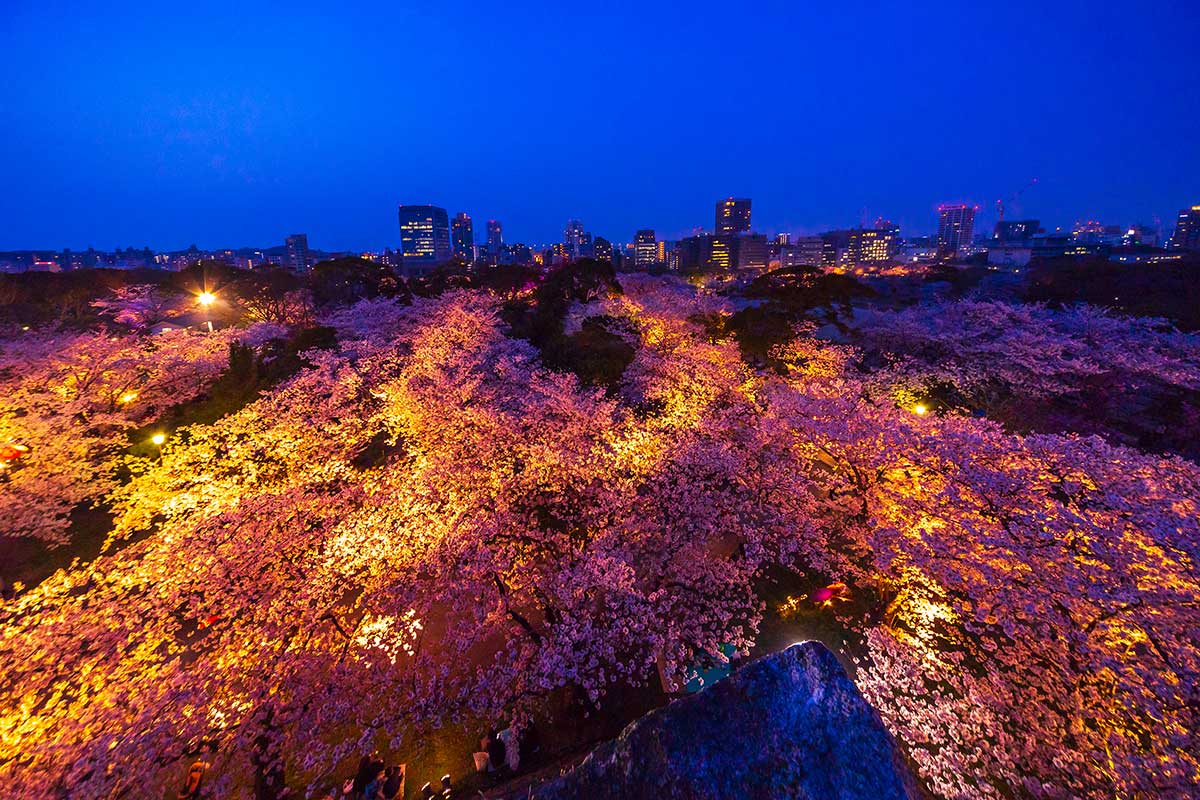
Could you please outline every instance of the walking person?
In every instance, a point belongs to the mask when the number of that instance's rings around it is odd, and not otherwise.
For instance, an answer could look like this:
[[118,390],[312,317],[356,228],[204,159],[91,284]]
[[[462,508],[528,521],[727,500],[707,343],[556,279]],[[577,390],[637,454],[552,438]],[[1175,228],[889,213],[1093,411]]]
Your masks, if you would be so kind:
[[385,800],[383,790],[385,779],[385,772],[381,772],[375,773],[364,789],[364,800]]
[[520,761],[520,756],[517,735],[511,724],[499,732],[498,737],[504,746],[505,752],[504,758],[506,767],[513,774],[517,773]]
[[383,785],[383,795],[386,800],[403,800],[403,793],[406,769],[406,764],[401,764],[395,766],[389,767]]
[[368,771],[372,760],[372,754],[366,754],[361,759],[351,786],[351,797],[360,798],[364,790],[369,779]]
[[535,757],[540,754],[541,748],[539,733],[534,721],[531,717],[519,735],[519,750],[521,762],[525,764],[527,770],[534,763]]
[[507,769],[506,754],[506,748],[505,744],[501,739],[497,731],[493,729],[489,734],[487,746],[488,757],[488,771],[493,774],[500,773]]
[[356,798],[363,798],[368,784],[385,768],[377,750],[373,751],[361,759],[359,766],[352,785],[352,796]]

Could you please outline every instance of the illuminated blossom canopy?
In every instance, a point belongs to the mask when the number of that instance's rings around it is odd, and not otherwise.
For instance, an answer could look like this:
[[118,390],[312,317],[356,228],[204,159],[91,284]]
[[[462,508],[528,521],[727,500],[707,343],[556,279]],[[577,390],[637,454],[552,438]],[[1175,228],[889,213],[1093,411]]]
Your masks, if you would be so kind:
[[[92,301],[91,306],[115,323],[137,331],[145,331],[160,322],[177,317],[182,313],[181,298],[164,291],[153,285],[135,284],[114,289],[111,296]],[[211,298],[211,294],[205,293],[206,297]]]
[[247,330],[228,329],[207,335],[183,329],[155,337],[126,333],[26,333],[0,342],[0,444],[15,443],[29,449],[19,468],[6,470],[0,483],[0,506],[4,507],[5,523],[0,535],[32,537],[59,544],[65,541],[72,509],[93,504],[114,488],[131,430],[152,422],[168,408],[198,396],[227,366],[230,342],[241,341],[256,346],[280,331],[274,326],[260,325]]
[[897,360],[893,372],[915,383],[940,381],[955,385],[976,403],[987,408],[998,391],[1029,397],[1049,397],[1087,390],[1102,382],[1134,390],[1151,382],[1200,391],[1200,338],[1175,331],[1164,319],[1115,317],[1094,306],[1083,305],[1055,310],[1040,304],[1018,304],[981,300],[929,302],[898,311],[862,310],[854,316],[859,340],[863,345],[892,355]]
[[[602,314],[636,351],[615,393],[544,368],[534,345],[508,336],[501,300],[479,291],[454,291],[407,306],[375,299],[327,316],[338,347],[306,354],[307,367],[236,412],[175,431],[156,457],[130,457],[128,479],[48,462],[54,488],[28,485],[28,497],[57,497],[39,517],[48,530],[72,504],[99,497],[115,518],[105,555],[62,571],[0,605],[0,779],[13,797],[38,798],[86,789],[88,796],[143,796],[203,742],[214,746],[211,790],[221,797],[252,797],[254,776],[283,772],[291,786],[321,787],[362,748],[402,730],[420,731],[473,714],[525,714],[563,687],[600,703],[616,681],[680,680],[727,644],[746,655],[766,611],[755,589],[767,572],[782,567],[847,584],[856,601],[831,607],[855,642],[856,681],[902,743],[924,782],[939,797],[1180,796],[1200,779],[1197,680],[1200,663],[1200,471],[1192,461],[1156,456],[1078,436],[1017,436],[982,418],[915,414],[879,395],[853,347],[819,341],[807,325],[777,355],[787,374],[759,373],[744,365],[734,340],[710,337],[694,319],[732,309],[678,281],[622,278],[624,293],[572,307],[566,330]],[[68,348],[45,342],[33,368],[3,372],[10,394],[48,392],[62,382],[54,353],[126,352],[114,343],[84,336]],[[195,389],[160,389],[144,376],[137,392],[162,391],[171,402]],[[126,382],[105,379],[109,395]]]

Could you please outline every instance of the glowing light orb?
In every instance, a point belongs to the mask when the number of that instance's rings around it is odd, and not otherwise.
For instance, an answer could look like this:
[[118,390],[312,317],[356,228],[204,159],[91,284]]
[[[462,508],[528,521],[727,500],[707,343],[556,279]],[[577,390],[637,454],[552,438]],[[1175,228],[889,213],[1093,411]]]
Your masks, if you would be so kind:
[[150,441],[155,445],[162,445],[166,440],[166,435],[162,433],[156,433],[151,437]]
[[824,606],[829,606],[834,601],[850,601],[849,588],[845,583],[837,582],[824,587],[819,588],[813,591],[810,596],[814,603]]

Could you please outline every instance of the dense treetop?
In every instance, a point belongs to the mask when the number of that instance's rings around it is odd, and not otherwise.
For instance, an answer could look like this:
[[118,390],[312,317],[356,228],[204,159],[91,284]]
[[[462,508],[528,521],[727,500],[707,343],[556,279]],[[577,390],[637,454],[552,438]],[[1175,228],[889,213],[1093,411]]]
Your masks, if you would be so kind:
[[[1196,340],[1154,322],[1118,320],[1091,308],[1068,310],[971,302],[852,315],[837,336],[817,337],[828,311],[861,295],[840,283],[815,290],[799,275],[772,309],[784,329],[748,344],[747,307],[676,280],[620,276],[594,262],[542,277],[504,272],[396,289],[354,271],[338,285],[360,301],[314,303],[293,286],[265,292],[283,305],[241,302],[239,327],[149,336],[125,307],[114,311],[123,333],[15,333],[0,350],[0,439],[33,443],[0,484],[7,535],[69,542],[71,509],[94,502],[112,517],[104,552],[13,593],[0,608],[0,778],[12,796],[148,796],[200,745],[214,747],[212,789],[227,797],[253,796],[256,787],[322,787],[360,746],[469,716],[526,715],[563,687],[601,704],[616,682],[679,681],[722,656],[722,644],[748,654],[766,612],[758,588],[773,569],[846,583],[855,601],[829,607],[855,639],[856,678],[936,797],[1181,796],[1199,781],[1200,470],[1193,461],[1124,446],[1119,429],[1032,431],[987,418],[992,398],[1042,400],[1093,376],[1128,388],[1150,383],[1185,393],[1200,386]],[[250,388],[214,415],[193,414],[240,360]]]

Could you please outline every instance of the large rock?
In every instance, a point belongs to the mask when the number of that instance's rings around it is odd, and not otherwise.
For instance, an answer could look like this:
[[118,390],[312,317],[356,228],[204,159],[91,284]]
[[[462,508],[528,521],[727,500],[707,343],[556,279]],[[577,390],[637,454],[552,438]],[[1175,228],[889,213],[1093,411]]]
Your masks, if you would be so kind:
[[722,800],[789,798],[811,800],[898,800],[919,797],[912,780],[879,716],[860,694],[832,653],[818,642],[805,642],[754,662],[695,695],[683,698],[632,723],[613,741],[601,745],[571,772],[510,796],[543,800],[601,800],[605,798],[688,798]]

